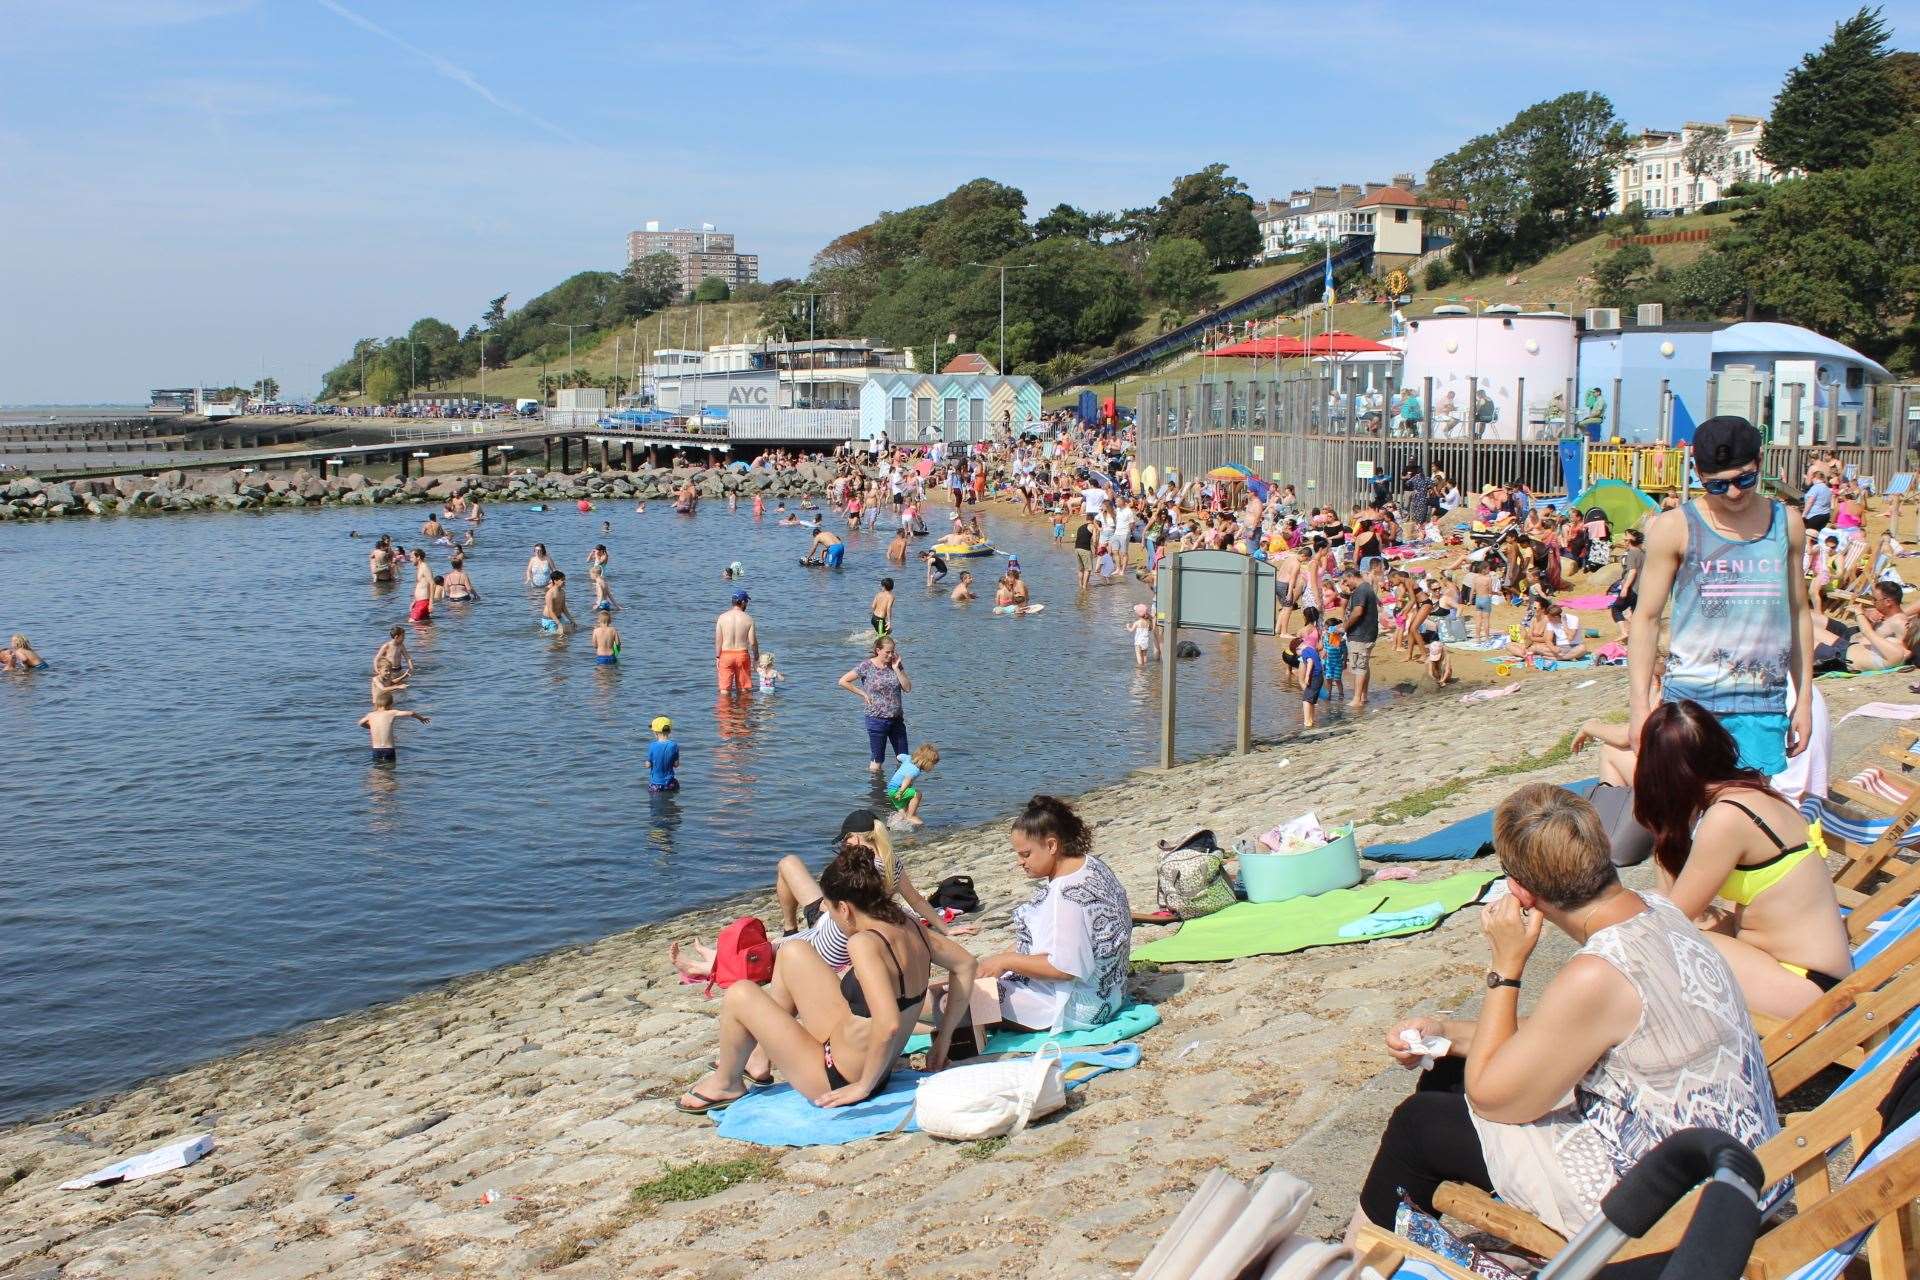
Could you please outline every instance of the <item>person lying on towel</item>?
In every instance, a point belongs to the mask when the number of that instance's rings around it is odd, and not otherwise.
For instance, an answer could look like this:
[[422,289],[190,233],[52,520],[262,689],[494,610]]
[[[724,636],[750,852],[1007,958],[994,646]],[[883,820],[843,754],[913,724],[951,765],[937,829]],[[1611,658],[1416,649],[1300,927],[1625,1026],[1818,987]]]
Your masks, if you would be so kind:
[[[1532,784],[1515,791],[1495,811],[1494,843],[1511,891],[1484,906],[1481,921],[1490,949],[1487,991],[1478,1021],[1409,1017],[1388,1031],[1387,1049],[1403,1067],[1433,1062],[1390,1119],[1366,1178],[1349,1237],[1366,1220],[1391,1230],[1402,1189],[1417,1209],[1432,1214],[1434,1191],[1446,1181],[1487,1189],[1567,1235],[1587,1223],[1618,1178],[1666,1136],[1695,1124],[1725,1131],[1752,1148],[1779,1130],[1775,1102],[1758,1040],[1728,963],[1676,905],[1657,894],[1632,892],[1618,881],[1601,819],[1586,800],[1551,784]],[[1580,948],[1542,989],[1528,1019],[1516,1016],[1528,961],[1548,921]]]
[[[863,1101],[885,1087],[925,1000],[934,964],[946,969],[958,990],[970,990],[977,966],[973,954],[943,934],[919,926],[894,900],[894,887],[883,878],[870,845],[848,841],[821,874],[822,907],[845,936],[851,967],[838,976],[812,945],[787,945],[777,949],[773,979],[766,987],[740,980],[727,987],[719,1018],[719,1052],[713,1069],[675,1104],[683,1113],[702,1114],[726,1107],[747,1093],[748,1084],[772,1085],[772,1075],[750,1079],[745,1071],[757,1045],[780,1075],[818,1107],[840,1107]],[[943,1014],[927,1059],[930,1071],[942,1069],[965,1004],[956,1000]]]

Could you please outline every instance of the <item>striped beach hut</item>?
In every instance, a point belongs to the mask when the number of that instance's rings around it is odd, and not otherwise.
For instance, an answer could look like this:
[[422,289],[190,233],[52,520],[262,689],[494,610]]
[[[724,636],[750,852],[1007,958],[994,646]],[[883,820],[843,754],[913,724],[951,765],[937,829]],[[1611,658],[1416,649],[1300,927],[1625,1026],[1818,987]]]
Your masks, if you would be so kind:
[[930,375],[908,371],[875,374],[863,384],[860,397],[861,439],[872,439],[883,433],[899,444],[922,444],[934,441],[973,442],[989,439],[1006,424],[1016,429],[1040,415],[1041,387],[1035,380],[1022,376],[959,374]]

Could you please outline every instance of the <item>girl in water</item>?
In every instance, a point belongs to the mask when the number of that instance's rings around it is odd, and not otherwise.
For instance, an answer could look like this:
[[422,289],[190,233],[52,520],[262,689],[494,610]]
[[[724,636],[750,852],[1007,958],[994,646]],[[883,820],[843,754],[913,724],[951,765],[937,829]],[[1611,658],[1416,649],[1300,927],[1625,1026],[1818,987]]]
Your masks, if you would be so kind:
[[545,588],[552,579],[554,567],[544,544],[535,544],[532,555],[525,569],[524,578],[525,583],[531,586]]
[[16,633],[9,638],[7,649],[0,650],[0,670],[28,671],[44,667],[45,663],[33,648],[24,634]]

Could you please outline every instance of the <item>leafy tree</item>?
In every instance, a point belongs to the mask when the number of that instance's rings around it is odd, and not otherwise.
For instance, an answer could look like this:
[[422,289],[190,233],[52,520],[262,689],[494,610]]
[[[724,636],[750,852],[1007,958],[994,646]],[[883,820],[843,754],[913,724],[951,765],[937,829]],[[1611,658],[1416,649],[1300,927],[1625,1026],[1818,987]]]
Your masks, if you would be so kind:
[[1433,293],[1444,289],[1453,279],[1452,273],[1444,260],[1436,258],[1425,267],[1422,279],[1422,289],[1426,292]]
[[1180,237],[1200,241],[1216,271],[1243,266],[1258,255],[1263,245],[1246,184],[1230,176],[1224,163],[1215,163],[1196,173],[1176,178],[1168,195],[1162,197],[1147,219],[1133,219],[1139,211],[1129,211],[1127,217],[1152,240]]
[[1589,92],[1571,92],[1525,108],[1501,129],[1474,138],[1432,164],[1428,175],[1433,195],[1465,202],[1465,211],[1441,214],[1456,232],[1456,259],[1468,272],[1528,264],[1560,245],[1588,234],[1612,200],[1611,184],[1614,162],[1630,142],[1607,97]]
[[1199,241],[1175,236],[1156,242],[1149,251],[1145,273],[1148,289],[1154,297],[1184,314],[1188,314],[1219,299],[1221,290],[1210,274],[1206,249]]
[[1908,118],[1920,113],[1920,53],[1908,51],[1896,51],[1887,55],[1885,66],[1903,110],[1904,116]]
[[1683,167],[1696,185],[1696,200],[1703,198],[1698,193],[1698,185],[1703,178],[1711,178],[1717,183],[1722,180],[1730,165],[1731,155],[1726,128],[1718,126],[1709,126],[1697,130],[1688,137],[1683,145],[1681,161]]
[[1122,220],[1118,214],[1084,211],[1063,202],[1034,222],[1032,230],[1034,239],[1061,237],[1098,243],[1120,230]]
[[631,261],[621,274],[621,309],[628,315],[635,318],[653,313],[667,306],[678,297],[681,291],[681,278],[679,262],[672,254],[663,252],[650,255]]
[[725,279],[718,276],[707,276],[701,280],[693,295],[695,301],[704,303],[726,301],[730,296],[730,288]]
[[384,363],[369,368],[366,383],[366,398],[368,402],[386,404],[399,400],[404,392],[405,376]]
[[1775,100],[1758,151],[1774,167],[1814,173],[1867,163],[1875,141],[1898,127],[1908,112],[1888,63],[1890,34],[1879,9],[1862,7],[1851,17],[1837,24],[1829,41],[1789,72]]
[[509,294],[502,294],[490,301],[483,315],[481,323],[488,328],[497,328],[504,322],[506,314],[505,307]]
[[1875,146],[1868,163],[1857,168],[1830,170],[1775,185],[1762,205],[1738,215],[1737,236],[1727,249],[1753,289],[1756,303],[1775,314],[1838,339],[1903,370],[1915,367],[1916,343],[1913,316],[1920,303],[1920,125],[1909,124]]
[[1630,308],[1636,300],[1639,289],[1653,275],[1654,257],[1649,247],[1635,243],[1628,243],[1597,262],[1593,270],[1594,290],[1601,306]]
[[279,385],[276,380],[270,377],[266,377],[254,383],[248,394],[255,400],[266,401],[277,401],[279,394]]
[[1742,314],[1749,291],[1746,277],[1735,258],[1716,249],[1679,268],[1657,271],[1648,300],[1664,302],[1668,320],[1685,321],[1703,321]]

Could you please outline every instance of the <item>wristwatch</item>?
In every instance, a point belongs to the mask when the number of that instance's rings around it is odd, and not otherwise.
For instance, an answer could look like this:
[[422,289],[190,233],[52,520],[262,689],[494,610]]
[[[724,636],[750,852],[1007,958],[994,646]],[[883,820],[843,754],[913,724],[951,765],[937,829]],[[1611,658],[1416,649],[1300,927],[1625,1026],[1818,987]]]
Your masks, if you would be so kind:
[[1523,986],[1521,980],[1516,978],[1511,979],[1503,977],[1495,970],[1490,969],[1486,975],[1486,985],[1489,990],[1493,990],[1503,987],[1519,989]]

